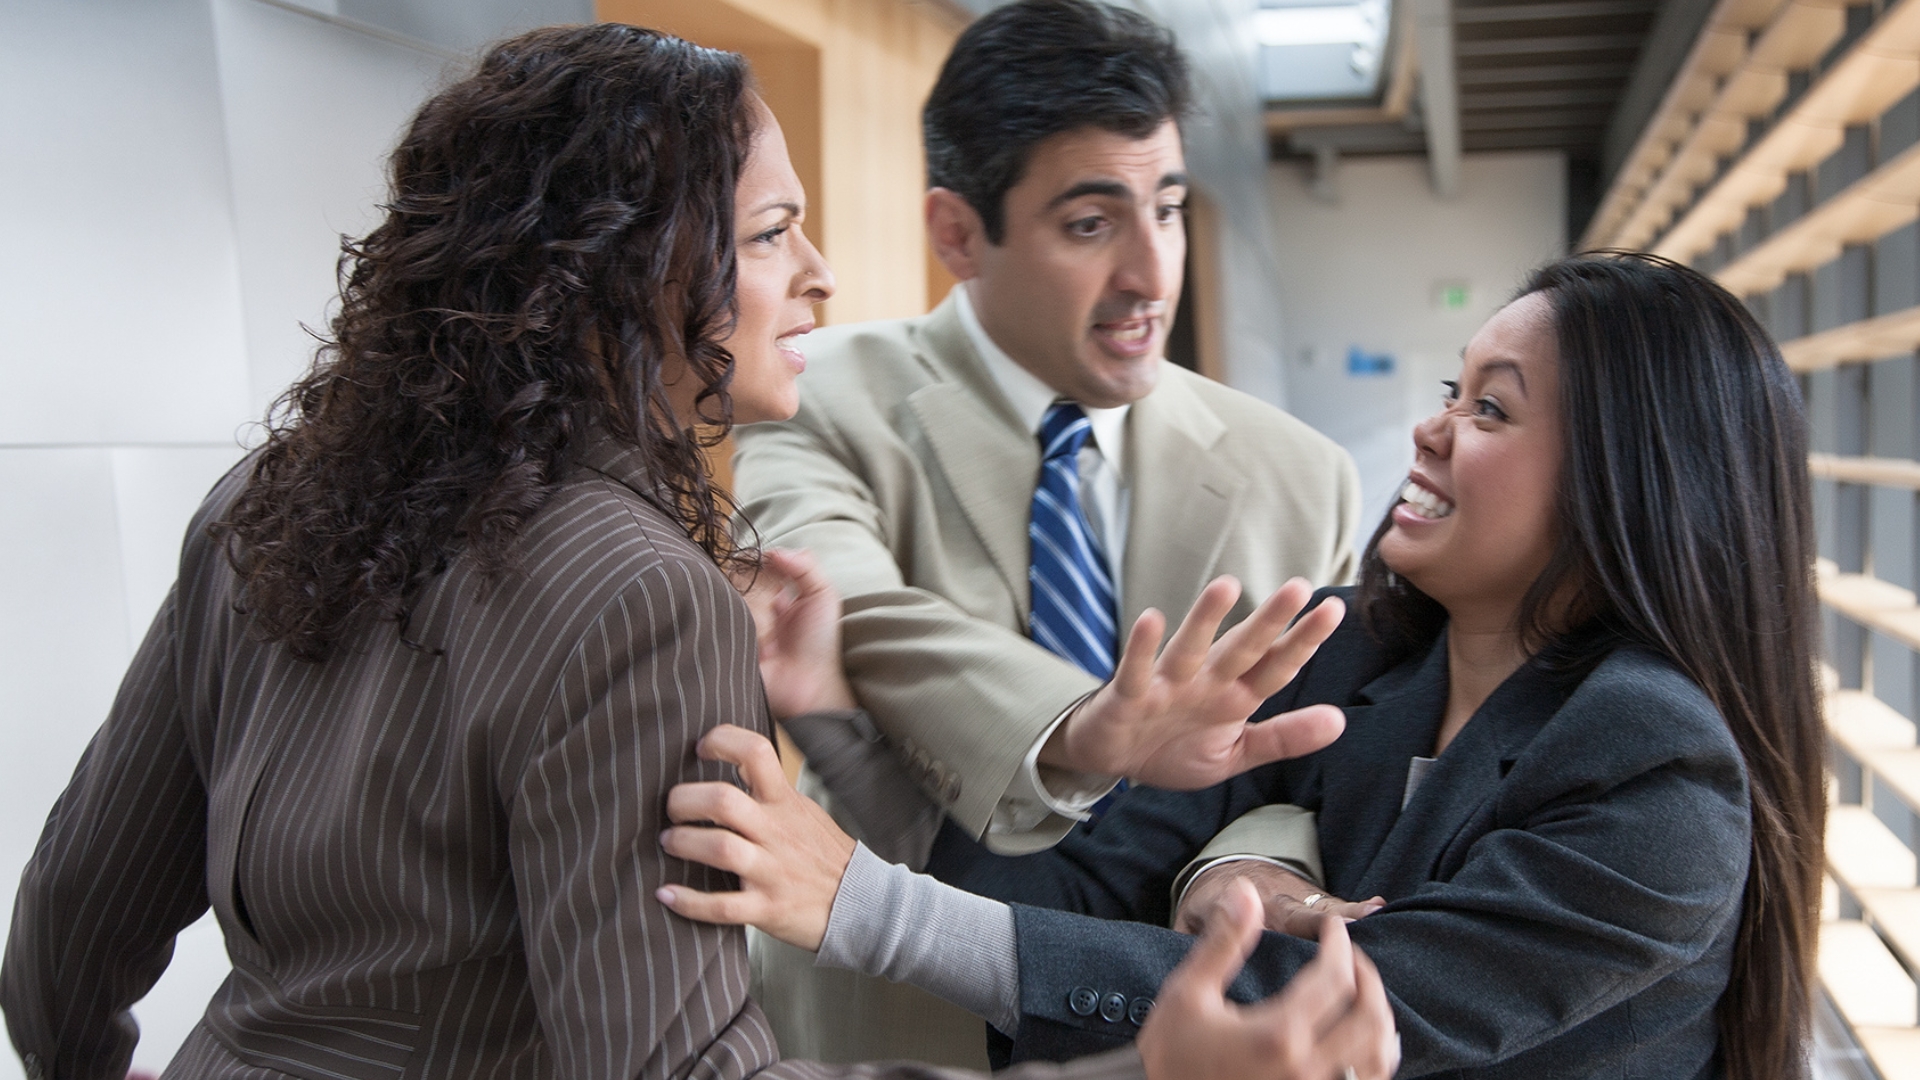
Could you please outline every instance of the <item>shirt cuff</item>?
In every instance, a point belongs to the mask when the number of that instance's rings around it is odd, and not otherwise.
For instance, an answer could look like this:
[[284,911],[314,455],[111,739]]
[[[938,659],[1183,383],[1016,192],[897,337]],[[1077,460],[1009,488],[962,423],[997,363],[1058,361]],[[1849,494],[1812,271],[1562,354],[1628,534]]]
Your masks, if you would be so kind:
[[1182,871],[1172,887],[1172,911],[1177,913],[1186,895],[1200,875],[1217,866],[1239,861],[1254,861],[1270,865],[1292,873],[1316,887],[1323,887],[1317,876],[1306,866],[1297,860],[1245,853],[1225,855],[1193,862]]
[[989,827],[990,833],[1016,833],[1032,831],[1054,814],[1077,822],[1086,820],[1092,807],[1117,785],[1119,778],[1044,765],[1038,760],[1042,749],[1061,724],[1091,697],[1090,693],[1077,699],[1061,711],[1030,746],[995,812]]

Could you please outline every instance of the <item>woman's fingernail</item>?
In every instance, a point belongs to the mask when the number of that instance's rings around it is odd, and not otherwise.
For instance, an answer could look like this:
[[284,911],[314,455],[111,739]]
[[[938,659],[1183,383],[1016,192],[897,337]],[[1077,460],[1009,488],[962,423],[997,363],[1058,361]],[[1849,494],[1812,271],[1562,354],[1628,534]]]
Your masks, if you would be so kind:
[[676,891],[670,887],[663,886],[657,889],[655,894],[658,901],[667,906],[671,907],[675,904],[677,897]]

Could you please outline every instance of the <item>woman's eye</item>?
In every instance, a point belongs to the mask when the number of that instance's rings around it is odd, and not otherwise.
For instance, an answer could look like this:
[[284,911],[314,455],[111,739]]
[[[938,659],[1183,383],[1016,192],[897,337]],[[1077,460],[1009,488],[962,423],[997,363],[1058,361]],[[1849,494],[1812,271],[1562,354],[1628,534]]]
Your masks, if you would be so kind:
[[1442,385],[1444,389],[1443,397],[1443,401],[1450,403],[1458,400],[1460,389],[1457,381],[1449,380],[1443,380]]
[[791,224],[781,224],[757,234],[751,238],[750,242],[757,243],[769,244],[775,241],[789,230]]
[[1493,419],[1503,420],[1508,418],[1495,399],[1488,397],[1481,397],[1474,402],[1474,412],[1476,416]]

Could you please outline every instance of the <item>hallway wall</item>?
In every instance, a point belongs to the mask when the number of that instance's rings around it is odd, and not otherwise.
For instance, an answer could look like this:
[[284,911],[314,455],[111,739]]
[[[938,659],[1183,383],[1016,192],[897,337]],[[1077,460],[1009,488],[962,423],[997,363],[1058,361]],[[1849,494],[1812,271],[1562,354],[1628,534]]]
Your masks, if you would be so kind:
[[[1367,535],[1389,506],[1412,460],[1410,427],[1438,407],[1442,381],[1458,371],[1460,351],[1481,323],[1506,301],[1530,268],[1563,252],[1565,165],[1557,151],[1468,155],[1463,160],[1459,195],[1445,200],[1433,194],[1424,157],[1388,157],[1343,159],[1336,174],[1337,202],[1314,197],[1306,170],[1293,162],[1271,165],[1268,178],[1278,250],[1278,304],[1287,312],[1282,369],[1289,410],[1346,446],[1360,465]],[[1392,356],[1391,374],[1351,374],[1348,360],[1350,348],[1368,357]],[[1447,310],[1436,292],[1449,283],[1468,287],[1464,308]]]

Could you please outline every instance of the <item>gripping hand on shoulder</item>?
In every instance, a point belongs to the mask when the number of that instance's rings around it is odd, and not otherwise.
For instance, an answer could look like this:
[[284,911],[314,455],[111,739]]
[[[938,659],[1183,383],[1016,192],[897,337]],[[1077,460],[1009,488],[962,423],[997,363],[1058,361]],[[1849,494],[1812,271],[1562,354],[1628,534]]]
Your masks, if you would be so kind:
[[1344,728],[1344,716],[1336,706],[1314,705],[1250,724],[1246,719],[1265,699],[1289,683],[1344,617],[1344,603],[1333,597],[1300,616],[1313,591],[1305,579],[1291,579],[1261,604],[1248,618],[1215,640],[1214,633],[1240,594],[1239,582],[1225,575],[1208,584],[1163,650],[1154,656],[1165,626],[1165,616],[1150,608],[1134,623],[1112,679],[1061,724],[1041,752],[1042,763],[1086,772],[1127,777],[1157,787],[1186,790],[1207,787],[1263,764],[1312,752],[1332,742]]
[[703,922],[752,925],[796,947],[816,952],[823,940],[832,905],[856,845],[820,806],[795,790],[782,770],[772,743],[761,735],[733,725],[721,725],[703,735],[696,750],[701,758],[735,765],[746,789],[725,782],[692,782],[675,785],[668,794],[667,815],[674,824],[660,835],[661,847],[672,856],[730,872],[739,877],[738,891],[708,893],[681,884],[657,889],[656,898],[680,915]]

